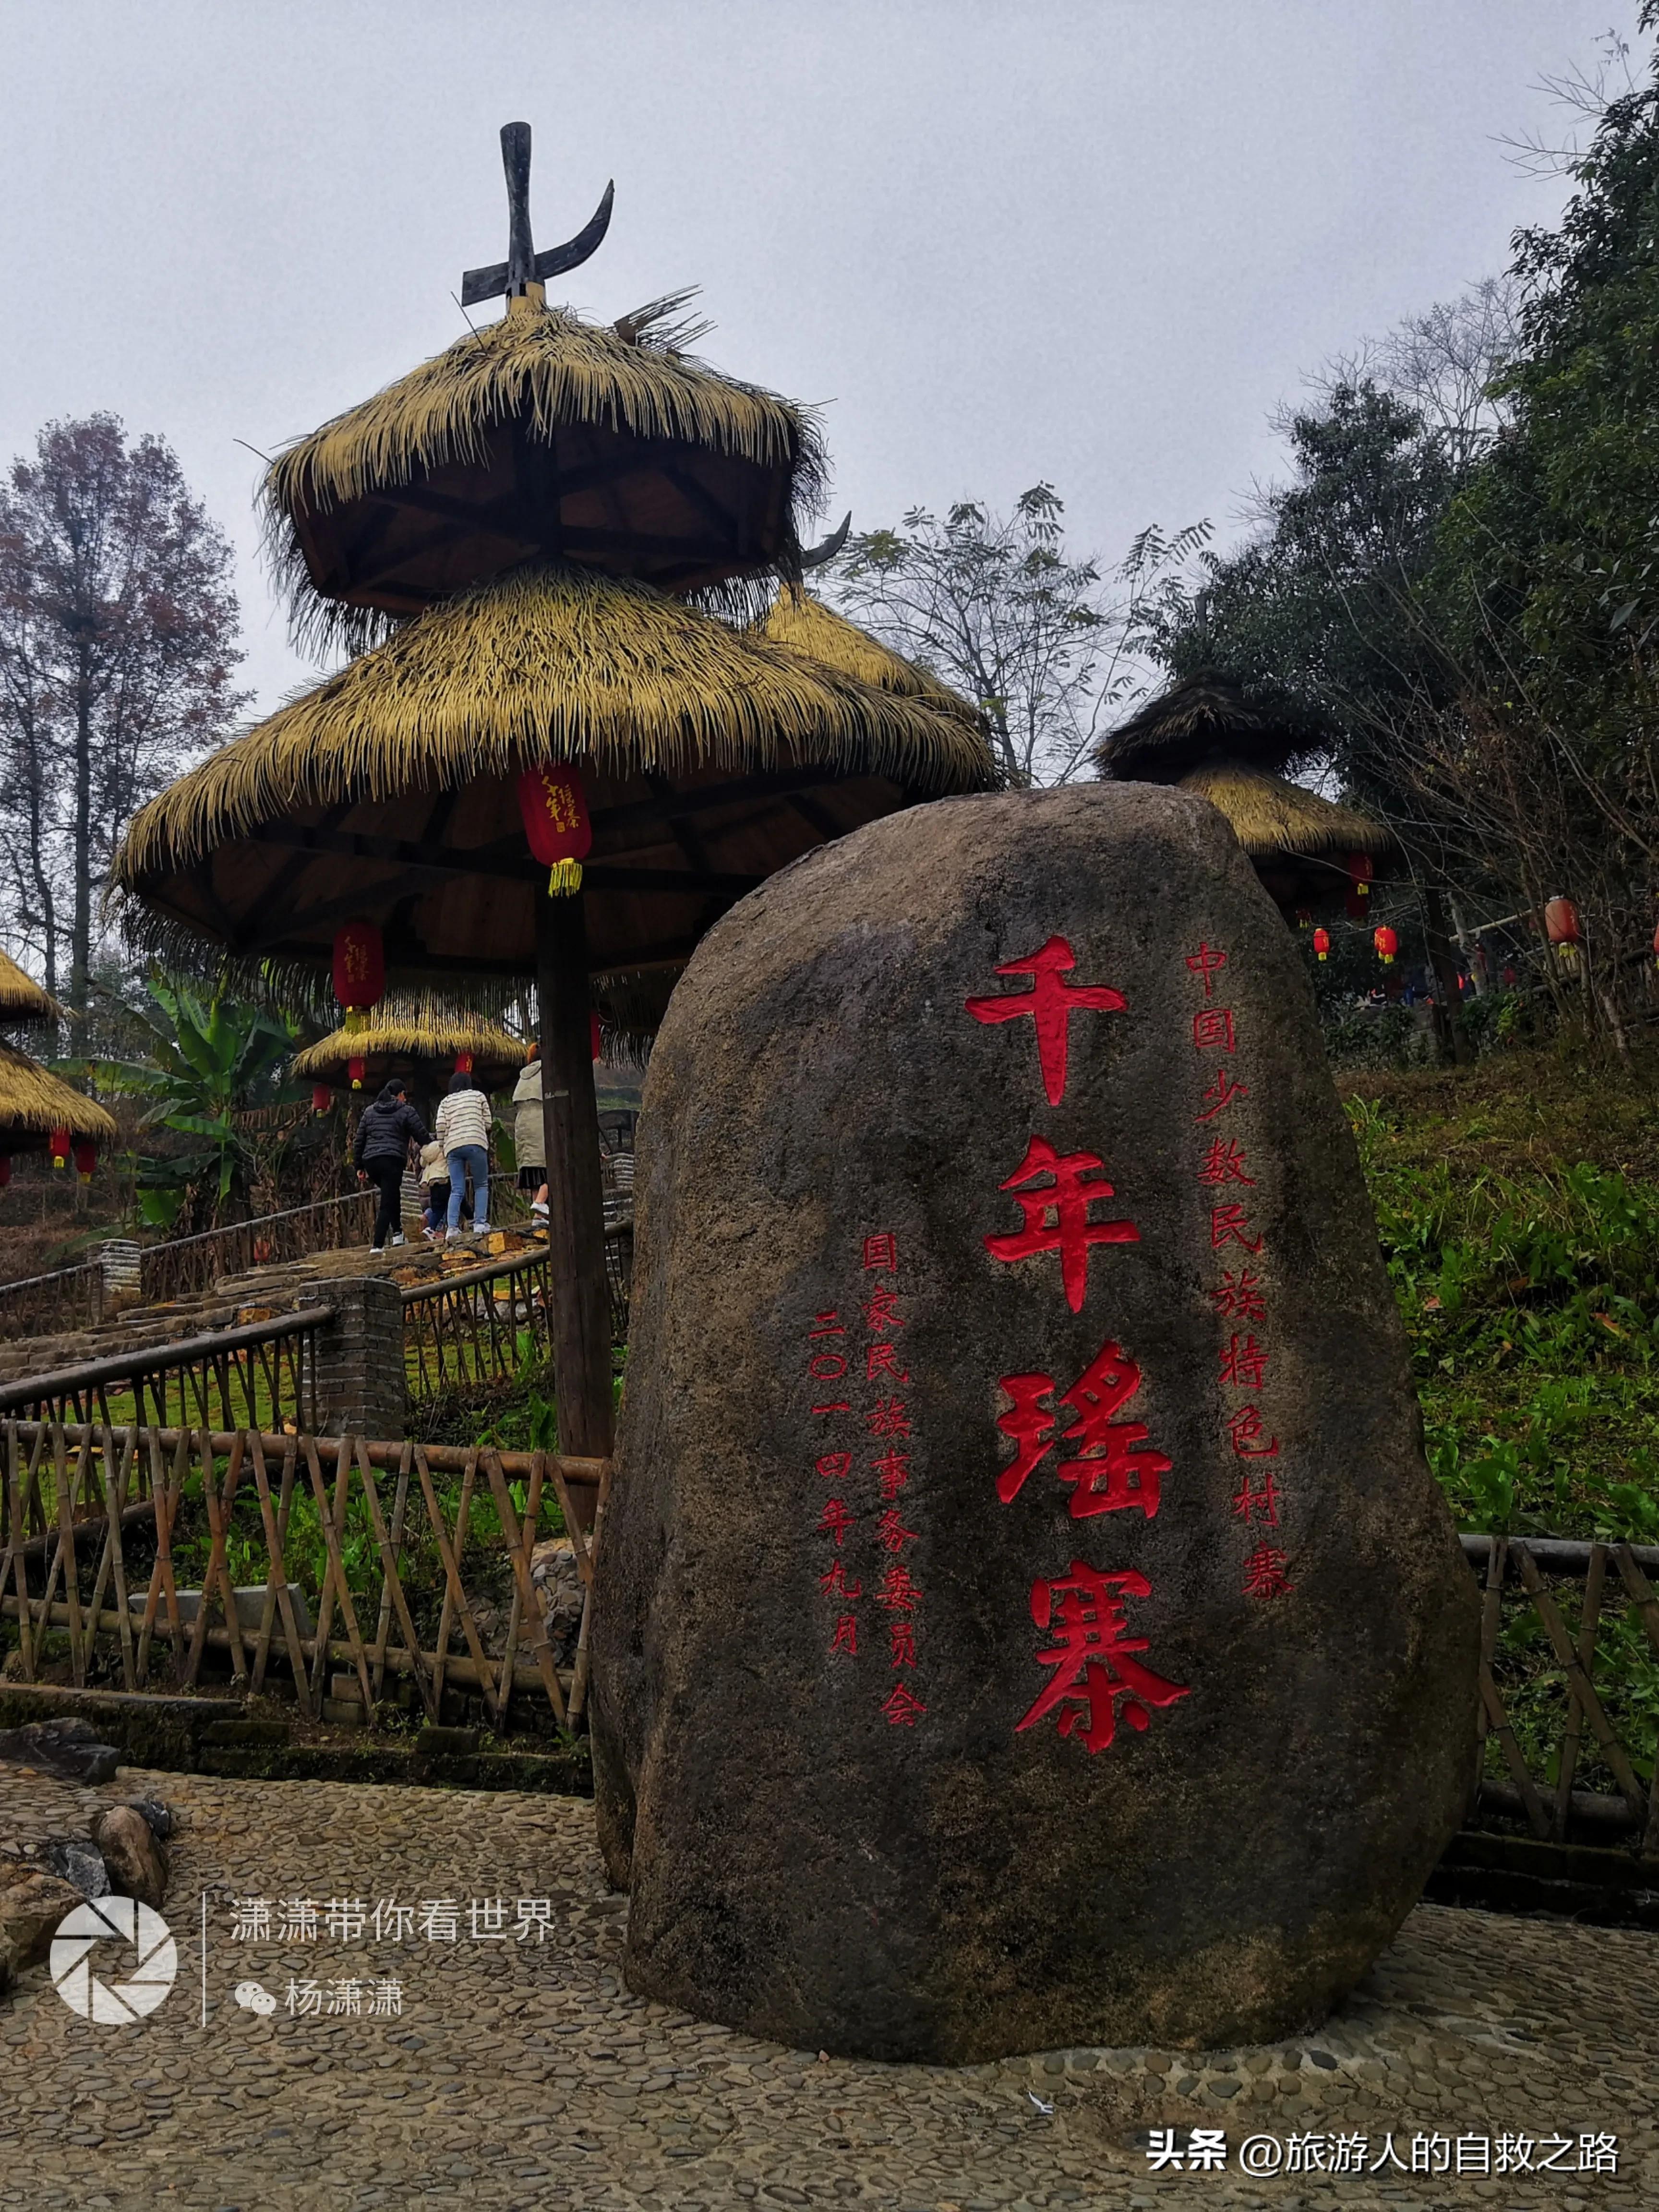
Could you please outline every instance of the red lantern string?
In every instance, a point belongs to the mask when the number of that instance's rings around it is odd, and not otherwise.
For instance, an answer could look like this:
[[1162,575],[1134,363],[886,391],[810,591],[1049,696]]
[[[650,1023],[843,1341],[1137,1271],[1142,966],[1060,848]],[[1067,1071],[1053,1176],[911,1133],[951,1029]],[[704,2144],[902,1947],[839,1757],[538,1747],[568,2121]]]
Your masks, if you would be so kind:
[[344,1029],[354,1035],[364,1026],[362,1014],[382,1000],[385,991],[385,966],[383,940],[379,928],[368,921],[355,921],[342,927],[334,939],[331,974],[334,996],[345,1012]]
[[571,895],[580,890],[583,876],[580,864],[592,849],[592,832],[584,791],[577,771],[565,765],[551,764],[524,771],[518,779],[518,793],[524,827],[533,857],[550,867],[549,896]]

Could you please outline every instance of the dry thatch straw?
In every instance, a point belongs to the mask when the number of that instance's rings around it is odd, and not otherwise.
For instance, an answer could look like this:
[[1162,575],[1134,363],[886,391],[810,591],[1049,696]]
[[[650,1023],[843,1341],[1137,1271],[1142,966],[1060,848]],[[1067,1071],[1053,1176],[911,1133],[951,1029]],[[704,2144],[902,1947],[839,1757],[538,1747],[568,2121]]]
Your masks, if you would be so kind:
[[746,773],[813,763],[850,775],[882,775],[913,789],[942,792],[988,787],[994,771],[986,739],[965,724],[731,628],[643,584],[546,565],[517,570],[431,609],[315,690],[220,750],[138,811],[113,862],[112,884],[131,892],[157,873],[185,868],[295,808],[392,799],[411,791],[435,792],[547,763],[570,762],[614,776],[690,774],[709,768]]
[[615,327],[588,325],[567,310],[546,308],[538,286],[503,315],[287,447],[270,465],[261,490],[268,557],[291,595],[297,623],[364,641],[386,627],[372,614],[318,604],[303,541],[307,522],[447,471],[442,496],[452,508],[470,492],[456,471],[499,477],[517,467],[501,438],[503,424],[551,456],[558,436],[560,467],[642,459],[645,441],[663,458],[710,455],[775,480],[764,546],[727,568],[799,574],[796,513],[817,508],[825,469],[820,432],[810,412],[774,394],[731,379],[674,349],[649,309]]
[[67,1127],[73,1137],[112,1143],[118,1134],[116,1121],[105,1108],[79,1092],[25,1054],[0,1044],[0,1152],[25,1148],[32,1138],[47,1136],[54,1128]]
[[68,1018],[67,1010],[35,982],[15,961],[0,949],[0,1022],[10,1024]]
[[806,591],[786,586],[777,595],[759,631],[773,642],[892,695],[914,699],[947,714],[976,731],[983,731],[983,718],[973,705],[928,671],[898,653]]
[[1295,702],[1212,671],[1202,671],[1172,684],[1103,739],[1094,753],[1097,768],[1103,778],[1174,782],[1206,759],[1224,759],[1273,769],[1312,757],[1328,742],[1328,733]]
[[522,1040],[469,1012],[410,1011],[381,1006],[368,1012],[362,1028],[354,1033],[340,1029],[301,1051],[293,1062],[294,1077],[303,1081],[326,1081],[341,1078],[353,1058],[381,1061],[442,1061],[465,1052],[473,1057],[476,1072],[516,1069],[525,1062],[526,1048]]
[[1225,816],[1244,850],[1254,861],[1284,854],[1316,858],[1364,852],[1377,864],[1396,851],[1396,840],[1385,826],[1358,809],[1333,801],[1304,787],[1238,763],[1219,762],[1206,764],[1181,778],[1180,787],[1206,798]]

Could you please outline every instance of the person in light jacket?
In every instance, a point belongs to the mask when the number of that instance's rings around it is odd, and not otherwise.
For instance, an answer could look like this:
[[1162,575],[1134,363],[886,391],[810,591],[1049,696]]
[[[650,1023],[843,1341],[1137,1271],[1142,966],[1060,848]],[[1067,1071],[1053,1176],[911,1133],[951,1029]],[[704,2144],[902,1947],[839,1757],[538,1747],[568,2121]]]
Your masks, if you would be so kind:
[[459,1072],[453,1076],[435,1116],[435,1134],[445,1152],[451,1180],[447,1226],[451,1238],[459,1232],[466,1178],[470,1171],[473,1184],[473,1234],[482,1234],[488,1230],[488,1149],[491,1115],[486,1096],[474,1085],[471,1076]]
[[542,1073],[538,1045],[530,1046],[528,1064],[520,1073],[512,1097],[514,1109],[514,1147],[519,1167],[519,1188],[532,1194],[532,1215],[544,1223],[548,1208],[548,1185],[546,1181]]
[[443,1242],[449,1197],[449,1172],[442,1146],[434,1138],[421,1148],[417,1173],[423,1196],[423,1218],[428,1241]]

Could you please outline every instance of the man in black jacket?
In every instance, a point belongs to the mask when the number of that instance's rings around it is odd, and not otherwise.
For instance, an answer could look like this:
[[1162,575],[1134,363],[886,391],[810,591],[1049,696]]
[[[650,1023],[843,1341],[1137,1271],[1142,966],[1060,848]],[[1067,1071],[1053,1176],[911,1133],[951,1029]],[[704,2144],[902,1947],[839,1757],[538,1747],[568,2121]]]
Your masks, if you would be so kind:
[[395,1079],[386,1081],[377,1098],[365,1109],[359,1122],[352,1158],[361,1183],[374,1182],[380,1193],[371,1251],[384,1251],[388,1242],[402,1245],[400,1192],[411,1142],[417,1146],[428,1142],[428,1133],[419,1115],[408,1103],[404,1085]]

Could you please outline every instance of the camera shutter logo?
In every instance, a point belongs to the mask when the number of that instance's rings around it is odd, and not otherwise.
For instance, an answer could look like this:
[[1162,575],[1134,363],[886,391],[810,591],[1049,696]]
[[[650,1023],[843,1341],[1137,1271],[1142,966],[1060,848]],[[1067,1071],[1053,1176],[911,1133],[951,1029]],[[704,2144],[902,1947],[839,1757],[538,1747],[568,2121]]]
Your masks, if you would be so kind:
[[173,1985],[178,1965],[175,1944],[166,1922],[151,1907],[127,1897],[108,1895],[75,1907],[59,1924],[50,1950],[50,1972],[58,1994],[72,2011],[98,2025],[131,2025],[159,2008]]

